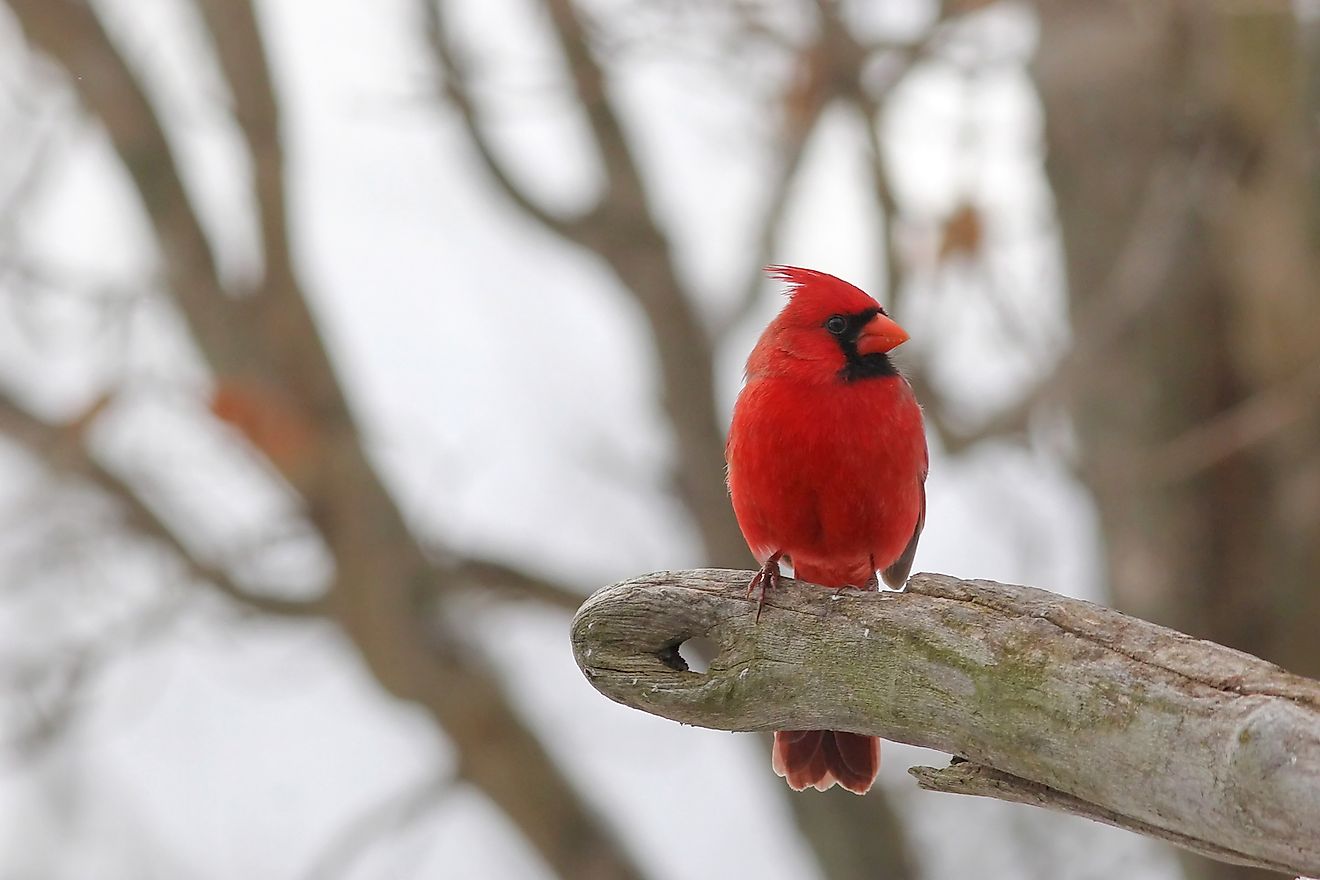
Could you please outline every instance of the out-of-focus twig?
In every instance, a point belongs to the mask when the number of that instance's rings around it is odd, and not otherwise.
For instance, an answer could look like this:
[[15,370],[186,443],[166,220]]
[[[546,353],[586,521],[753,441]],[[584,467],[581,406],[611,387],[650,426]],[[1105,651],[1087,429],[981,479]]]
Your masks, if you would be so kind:
[[26,155],[20,156],[13,144],[6,144],[6,154],[11,157],[12,165],[4,192],[0,196],[0,254],[13,235],[15,228],[23,214],[22,207],[37,190],[47,170],[59,152],[59,138],[64,132],[64,107],[46,113],[44,119],[34,112],[33,129],[27,138]]
[[781,140],[778,144],[774,173],[767,187],[766,203],[760,213],[756,240],[757,251],[735,302],[727,315],[717,322],[712,334],[717,340],[725,337],[749,315],[757,304],[764,282],[762,267],[772,261],[778,233],[788,206],[790,195],[809,139],[816,130],[824,110],[839,93],[840,72],[836,68],[836,47],[841,41],[837,19],[825,19],[816,41],[798,52],[797,69],[782,102]]
[[492,181],[521,211],[551,231],[572,240],[580,240],[589,222],[589,214],[572,215],[554,211],[532,196],[519,184],[498,154],[480,117],[480,110],[470,88],[471,73],[449,39],[444,11],[444,0],[420,0],[419,5],[429,46],[438,65],[443,92],[460,114],[464,128],[479,160]]
[[262,37],[251,0],[195,0],[204,18],[233,101],[233,114],[253,162],[253,189],[257,200],[266,282],[263,286],[266,293],[277,293],[288,288],[285,281],[293,275],[287,229],[284,157],[280,135],[280,114]]
[[1177,482],[1191,478],[1231,456],[1267,440],[1307,416],[1314,416],[1320,407],[1320,362],[1315,362],[1289,381],[1271,385],[1233,407],[1183,433],[1152,453],[1142,466],[1145,477],[1151,480]]
[[325,606],[320,600],[295,600],[254,593],[239,585],[223,568],[203,562],[191,548],[186,547],[161,516],[145,502],[128,482],[96,460],[89,452],[84,442],[80,424],[62,426],[49,424],[33,416],[4,394],[0,394],[0,434],[18,442],[57,474],[82,480],[99,489],[116,502],[124,513],[126,525],[142,536],[159,542],[174,552],[192,576],[238,604],[268,614],[289,617],[307,617],[323,613]]
[[[815,41],[799,52],[797,77],[784,97],[785,118],[774,176],[771,181],[756,240],[758,251],[731,311],[717,323],[714,335],[719,340],[747,317],[756,306],[764,281],[759,268],[772,261],[777,233],[788,205],[788,198],[806,146],[825,108],[835,99],[847,100],[859,108],[866,128],[876,194],[885,229],[886,295],[892,302],[898,295],[900,272],[893,246],[896,206],[879,140],[878,127],[883,107],[890,93],[927,55],[940,39],[947,16],[943,7],[925,35],[907,44],[864,45],[849,30],[832,3],[818,2],[819,32]],[[877,82],[861,82],[868,57],[879,52],[889,63]]]
[[[1073,322],[1079,331],[1068,351],[1050,372],[987,421],[971,429],[958,428],[939,405],[927,407],[927,423],[938,432],[946,451],[955,454],[989,438],[1023,438],[1037,408],[1060,402],[1075,391],[1078,383],[1087,381],[1097,359],[1156,301],[1190,233],[1195,207],[1218,172],[1213,151],[1203,151],[1190,161],[1174,155],[1153,167],[1146,195],[1116,259],[1088,315],[1080,316]],[[923,399],[932,402],[940,399],[921,371],[911,378]]]
[[420,783],[414,783],[372,806],[335,834],[324,851],[304,876],[308,880],[328,880],[348,874],[353,865],[372,844],[387,834],[400,832],[440,806],[454,789],[456,782],[449,774],[439,774]]
[[[934,20],[923,36],[906,46],[888,48],[887,55],[890,63],[882,80],[875,83],[854,82],[849,97],[860,116],[866,135],[872,189],[884,228],[882,243],[885,273],[885,294],[893,310],[901,312],[904,291],[903,272],[897,246],[897,230],[900,212],[880,134],[888,98],[905,77],[929,57],[939,44],[954,13],[947,1],[940,3]],[[838,15],[829,4],[822,3],[823,14],[833,18]]]
[[8,665],[0,679],[0,689],[25,703],[27,723],[16,727],[5,744],[19,750],[28,756],[55,744],[77,718],[88,687],[98,673],[105,669],[117,654],[134,648],[165,631],[174,620],[181,607],[176,595],[169,595],[137,613],[122,625],[115,626],[97,634],[84,644],[61,651],[61,656],[43,659],[39,664],[14,666]]
[[565,586],[497,561],[469,557],[457,560],[448,565],[442,564],[442,577],[463,589],[510,599],[533,600],[563,611],[575,612],[584,597]]
[[183,184],[164,131],[136,76],[113,44],[92,7],[76,0],[6,0],[32,44],[58,61],[69,74],[69,83],[87,108],[98,117],[132,179],[154,231],[163,244],[161,250],[166,276],[198,343],[210,361],[221,370],[240,368],[249,358],[233,303],[219,284],[215,256]]
[[430,45],[456,103],[465,132],[497,185],[515,205],[556,234],[602,259],[647,317],[656,349],[661,382],[660,399],[675,438],[676,453],[672,474],[676,494],[691,514],[710,560],[745,560],[745,546],[731,514],[723,484],[723,432],[715,416],[713,353],[709,335],[679,274],[668,235],[661,228],[635,152],[608,91],[605,72],[593,54],[582,13],[571,0],[541,0],[549,25],[565,60],[565,72],[587,126],[606,183],[602,193],[586,212],[572,217],[551,213],[524,191],[497,160],[473,102],[467,70],[458,63],[442,0],[418,0],[428,25]]

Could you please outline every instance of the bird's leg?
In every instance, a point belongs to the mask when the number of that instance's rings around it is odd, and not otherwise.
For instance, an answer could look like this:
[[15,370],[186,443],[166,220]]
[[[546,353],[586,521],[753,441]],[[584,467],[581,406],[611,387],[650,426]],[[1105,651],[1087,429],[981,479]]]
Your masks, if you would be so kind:
[[835,589],[834,594],[835,598],[840,597],[845,590],[856,590],[864,592],[875,591],[880,590],[878,574],[874,568],[874,558],[872,555],[871,559],[872,571],[869,580],[862,586],[844,585]]
[[760,593],[757,609],[756,619],[758,623],[763,608],[766,603],[766,597],[768,590],[777,588],[780,576],[779,569],[779,561],[783,554],[782,551],[771,554],[749,584],[746,595],[750,598],[753,592],[759,587]]

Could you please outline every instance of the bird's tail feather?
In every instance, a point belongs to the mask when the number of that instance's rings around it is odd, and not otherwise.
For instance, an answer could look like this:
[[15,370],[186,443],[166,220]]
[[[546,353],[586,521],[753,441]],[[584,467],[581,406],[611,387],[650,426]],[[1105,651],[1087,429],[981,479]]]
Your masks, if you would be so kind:
[[877,776],[880,762],[879,738],[837,731],[780,731],[775,733],[772,762],[775,772],[786,780],[791,788],[798,791],[811,787],[823,792],[836,784],[860,796],[868,791]]

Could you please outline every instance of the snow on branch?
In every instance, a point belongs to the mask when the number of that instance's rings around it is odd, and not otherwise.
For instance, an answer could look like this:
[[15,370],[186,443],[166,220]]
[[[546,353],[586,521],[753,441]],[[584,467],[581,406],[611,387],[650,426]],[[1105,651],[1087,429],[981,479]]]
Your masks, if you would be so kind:
[[[745,596],[750,571],[696,570],[652,574],[602,589],[581,605],[570,634],[577,663],[593,686],[614,701],[686,724],[725,730],[838,729],[936,749],[967,759],[946,768],[917,767],[909,771],[925,789],[986,796],[1068,812],[1168,841],[1219,860],[1320,877],[1320,683],[1293,675],[1252,656],[1084,602],[1032,588],[930,574],[914,575],[905,593],[838,592],[784,578],[757,624],[754,600]],[[689,670],[678,648],[693,637],[709,640],[718,650],[705,673]]]

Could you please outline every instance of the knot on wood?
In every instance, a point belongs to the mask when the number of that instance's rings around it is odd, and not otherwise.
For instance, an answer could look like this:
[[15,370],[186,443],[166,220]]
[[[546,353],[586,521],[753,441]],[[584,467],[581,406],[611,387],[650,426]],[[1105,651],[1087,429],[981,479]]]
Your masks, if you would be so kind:
[[1259,695],[1243,698],[1248,710],[1229,745],[1228,775],[1225,788],[1241,807],[1240,821],[1255,833],[1267,835],[1277,834],[1293,826],[1298,815],[1320,817],[1320,729],[1316,729],[1316,711],[1294,703]]

